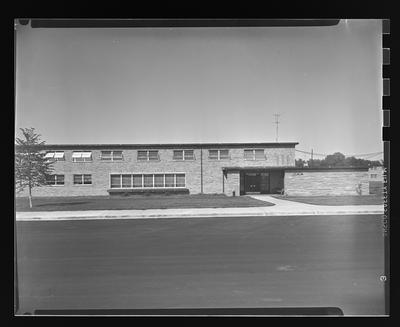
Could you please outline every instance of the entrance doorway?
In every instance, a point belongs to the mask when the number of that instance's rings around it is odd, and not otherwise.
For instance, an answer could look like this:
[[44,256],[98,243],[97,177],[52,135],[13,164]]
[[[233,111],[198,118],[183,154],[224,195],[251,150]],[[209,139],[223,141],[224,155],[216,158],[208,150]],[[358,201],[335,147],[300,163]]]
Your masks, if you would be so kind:
[[260,191],[260,173],[245,173],[245,177],[244,181],[245,185],[245,190],[246,194],[253,193],[259,193]]
[[240,172],[240,195],[251,194],[280,194],[284,186],[284,171],[282,170],[273,171],[265,170],[258,170],[254,171],[244,170]]

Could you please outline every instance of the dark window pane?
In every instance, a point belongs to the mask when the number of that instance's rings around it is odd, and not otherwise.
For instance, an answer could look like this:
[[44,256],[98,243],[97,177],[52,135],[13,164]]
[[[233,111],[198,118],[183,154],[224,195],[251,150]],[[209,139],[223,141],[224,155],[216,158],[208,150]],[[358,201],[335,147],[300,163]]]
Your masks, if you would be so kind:
[[128,188],[132,187],[131,182],[131,175],[129,174],[125,174],[123,175],[122,176],[122,187],[127,188]]
[[185,187],[185,174],[176,174],[176,187]]
[[121,188],[121,175],[111,175],[111,188]]
[[173,187],[175,186],[174,179],[174,174],[165,174],[165,186],[168,187]]
[[104,160],[111,160],[111,151],[101,151],[101,159]]
[[147,160],[147,151],[138,151],[138,160]]
[[156,174],[155,173],[154,178],[155,187],[163,187],[164,185],[164,174]]
[[194,151],[192,150],[185,150],[184,155],[185,160],[194,160]]
[[218,150],[209,150],[209,158],[212,159],[218,159]]
[[183,160],[183,150],[174,150],[173,153],[173,159],[176,160]]
[[76,184],[82,184],[82,175],[73,175],[73,183]]
[[56,184],[59,185],[64,185],[64,175],[57,175],[56,180]]
[[122,151],[113,151],[113,160],[123,160]]
[[153,174],[145,174],[144,177],[144,187],[153,187]]
[[158,151],[149,151],[149,160],[158,160]]
[[92,184],[92,176],[89,174],[85,174],[84,177],[84,184]]
[[137,175],[133,175],[133,187],[142,187],[142,175],[138,175],[137,173]]

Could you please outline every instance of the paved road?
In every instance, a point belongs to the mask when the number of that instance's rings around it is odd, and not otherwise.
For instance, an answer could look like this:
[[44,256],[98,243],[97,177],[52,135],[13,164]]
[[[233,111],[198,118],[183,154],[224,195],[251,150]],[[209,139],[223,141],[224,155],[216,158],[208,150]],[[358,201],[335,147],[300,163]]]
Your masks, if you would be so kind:
[[381,216],[377,215],[342,216],[258,217],[228,218],[106,220],[17,222],[19,290],[20,296],[20,313],[31,312],[35,309],[154,308],[322,306],[340,307],[346,315],[384,314],[384,288],[378,277],[382,275],[384,263]]

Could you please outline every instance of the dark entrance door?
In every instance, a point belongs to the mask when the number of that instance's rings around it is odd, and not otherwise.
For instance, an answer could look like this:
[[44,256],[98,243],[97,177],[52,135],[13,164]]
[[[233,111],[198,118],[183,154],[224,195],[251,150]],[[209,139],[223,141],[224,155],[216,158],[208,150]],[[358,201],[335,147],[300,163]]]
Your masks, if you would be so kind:
[[270,193],[270,178],[269,173],[265,172],[262,172],[260,178],[260,193],[262,194],[266,194]]
[[246,173],[245,176],[245,193],[259,193],[260,191],[260,173]]

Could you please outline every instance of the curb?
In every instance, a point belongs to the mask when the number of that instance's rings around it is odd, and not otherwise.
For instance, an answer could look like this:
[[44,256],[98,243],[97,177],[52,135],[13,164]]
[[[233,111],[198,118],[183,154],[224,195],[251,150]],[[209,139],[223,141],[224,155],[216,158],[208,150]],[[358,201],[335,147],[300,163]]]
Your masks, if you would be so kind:
[[295,212],[291,211],[287,212],[284,211],[280,212],[259,212],[237,213],[222,213],[186,214],[188,213],[164,214],[126,215],[115,215],[93,216],[77,216],[71,215],[62,217],[58,216],[48,217],[35,216],[29,217],[16,217],[16,221],[55,221],[78,220],[111,220],[122,219],[120,220],[129,219],[159,219],[176,218],[180,219],[189,218],[225,218],[230,217],[232,218],[249,217],[278,216],[310,216],[317,215],[321,216],[332,215],[369,215],[384,214],[383,210],[363,210],[359,211],[337,211],[333,212],[325,211],[305,211]]

